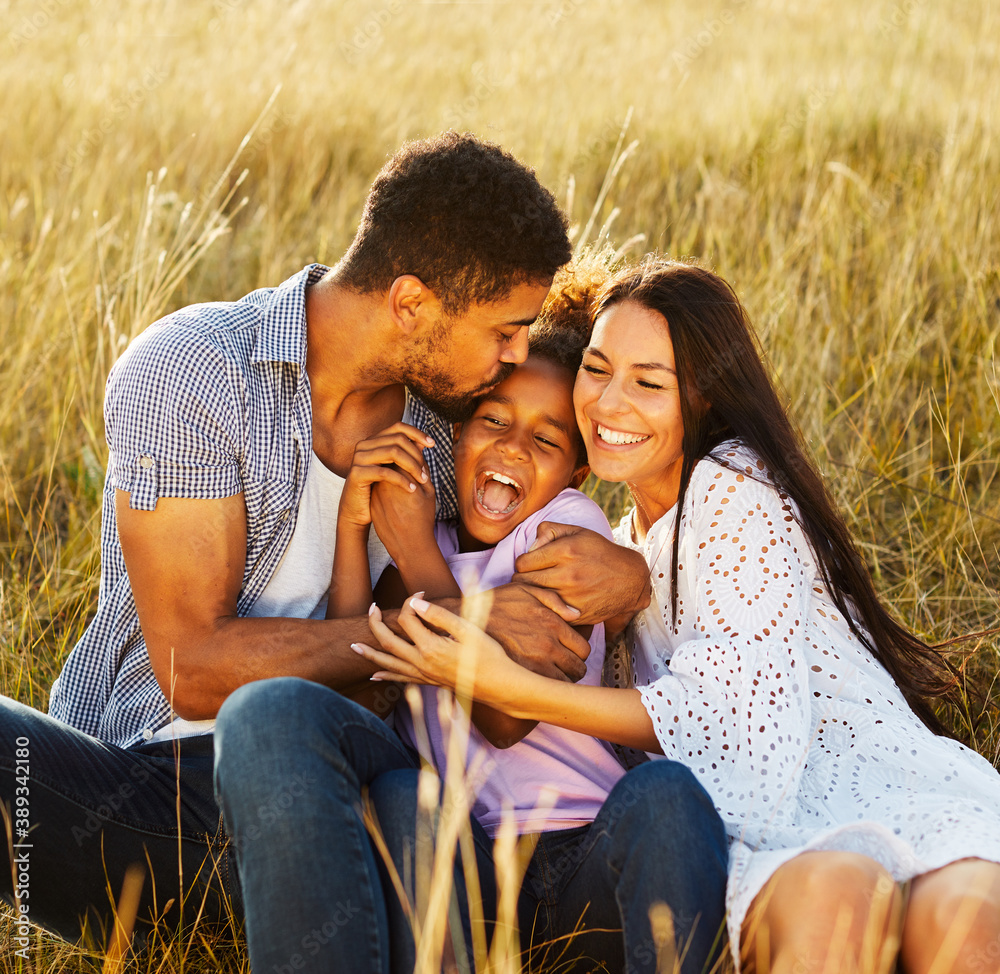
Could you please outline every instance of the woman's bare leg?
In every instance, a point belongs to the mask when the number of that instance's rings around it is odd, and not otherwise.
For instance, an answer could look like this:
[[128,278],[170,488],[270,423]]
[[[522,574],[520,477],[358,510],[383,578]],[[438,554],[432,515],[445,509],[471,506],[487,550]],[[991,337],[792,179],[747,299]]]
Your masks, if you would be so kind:
[[995,974],[1000,971],[1000,865],[978,859],[964,859],[921,876],[913,881],[903,925],[901,955],[904,970],[909,974]]
[[801,854],[780,867],[752,904],[742,930],[741,955],[745,971],[761,974],[880,974],[891,970],[898,952],[902,897],[893,877],[875,860],[856,853],[816,851]]

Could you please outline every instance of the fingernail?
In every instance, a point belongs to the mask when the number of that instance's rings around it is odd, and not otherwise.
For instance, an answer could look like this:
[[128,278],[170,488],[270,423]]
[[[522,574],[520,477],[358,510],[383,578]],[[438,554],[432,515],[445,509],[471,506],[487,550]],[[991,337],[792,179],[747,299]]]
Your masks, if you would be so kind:
[[370,606],[368,610],[368,615],[373,616],[378,610],[377,604],[373,601]]
[[422,482],[427,482],[429,474],[426,468],[422,468],[421,474],[421,478]]
[[351,649],[360,655],[363,655],[365,648],[362,644],[356,643],[352,643],[350,647]]
[[383,678],[376,674],[370,677],[370,682],[383,682]]
[[428,436],[426,438],[426,448],[434,448],[436,444],[434,439]]
[[409,483],[408,488],[409,491],[412,492],[416,490],[416,485],[412,483]]
[[410,604],[414,611],[423,612],[429,608],[429,602],[421,598],[415,596],[410,599]]

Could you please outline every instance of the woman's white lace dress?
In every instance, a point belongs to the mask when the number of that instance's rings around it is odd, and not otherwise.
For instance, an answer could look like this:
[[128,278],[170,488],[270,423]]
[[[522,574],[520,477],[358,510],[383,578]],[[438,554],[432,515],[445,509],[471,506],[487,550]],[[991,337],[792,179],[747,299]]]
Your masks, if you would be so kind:
[[670,562],[675,507],[652,527],[643,545],[634,543],[630,514],[619,527],[616,540],[643,552],[652,571],[653,603],[631,625],[627,641],[635,679],[665,755],[689,765],[712,797],[732,839],[727,905],[734,956],[747,907],[779,865],[806,849],[847,850],[873,857],[900,882],[967,856],[1000,861],[1000,775],[984,758],[954,740],[934,736],[915,716],[887,672],[854,637],[823,586],[811,549],[787,499],[776,489],[758,459],[731,441],[714,452],[724,465],[707,459],[696,465],[685,500],[678,554],[677,625],[671,624]]

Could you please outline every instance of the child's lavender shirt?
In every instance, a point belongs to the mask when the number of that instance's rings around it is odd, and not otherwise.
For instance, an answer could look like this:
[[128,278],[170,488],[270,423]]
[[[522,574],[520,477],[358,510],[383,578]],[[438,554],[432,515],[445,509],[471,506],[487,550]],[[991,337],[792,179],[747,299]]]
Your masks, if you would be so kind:
[[[472,725],[466,763],[470,769],[486,759],[475,779],[482,780],[472,812],[490,836],[496,835],[506,808],[516,824],[519,833],[549,831],[585,825],[594,820],[611,788],[625,772],[607,745],[591,737],[542,723],[509,749],[494,748]],[[462,553],[458,549],[457,527],[452,522],[437,522],[436,537],[441,550],[463,591],[490,589],[509,583],[515,570],[513,561],[533,544],[540,522],[551,521],[589,528],[610,539],[612,534],[602,510],[592,501],[575,489],[565,489],[541,510],[530,516],[491,550]],[[431,687],[422,687],[423,715],[430,752],[423,755],[444,778],[449,731],[450,694]],[[604,658],[604,627],[601,623],[593,628],[586,674],[580,684],[600,685]],[[397,730],[409,745],[422,752],[408,706],[397,709]]]

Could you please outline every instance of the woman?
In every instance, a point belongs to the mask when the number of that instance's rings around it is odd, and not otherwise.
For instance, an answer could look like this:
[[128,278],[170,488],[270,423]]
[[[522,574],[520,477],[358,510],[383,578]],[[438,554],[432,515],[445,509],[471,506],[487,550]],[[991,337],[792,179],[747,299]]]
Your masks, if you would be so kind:
[[[712,796],[733,841],[728,892],[730,938],[735,960],[755,971],[890,970],[898,959],[905,971],[1000,971],[1000,778],[986,760],[942,735],[926,698],[947,690],[949,673],[935,653],[893,621],[876,598],[869,575],[766,376],[745,311],[725,281],[692,265],[653,262],[613,279],[598,305],[594,330],[573,394],[592,469],[601,479],[627,482],[636,506],[620,527],[617,540],[643,551],[651,570],[653,602],[630,626],[630,655],[636,689],[581,687],[544,680],[511,663],[498,645],[472,626],[418,599],[400,621],[414,646],[375,622],[371,627],[387,653],[366,649],[364,654],[403,679],[454,686],[458,656],[476,656],[475,697],[514,716],[542,720],[684,761]],[[572,601],[555,568],[536,577]],[[424,623],[452,634],[454,641],[435,635]]]

